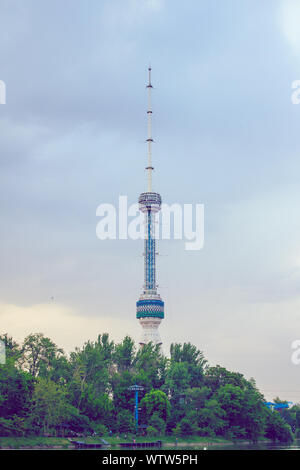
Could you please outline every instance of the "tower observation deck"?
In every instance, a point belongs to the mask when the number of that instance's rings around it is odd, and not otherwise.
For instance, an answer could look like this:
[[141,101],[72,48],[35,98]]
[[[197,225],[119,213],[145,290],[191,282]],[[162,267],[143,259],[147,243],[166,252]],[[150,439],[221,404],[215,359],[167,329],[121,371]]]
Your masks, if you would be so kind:
[[147,87],[148,91],[148,108],[147,112],[148,120],[148,136],[147,141],[148,149],[147,180],[148,185],[147,192],[142,193],[139,197],[139,210],[144,213],[145,219],[146,234],[144,242],[144,280],[143,291],[139,299],[136,304],[137,311],[136,316],[142,327],[143,331],[140,346],[151,342],[161,345],[162,343],[158,330],[159,325],[164,317],[164,303],[157,290],[156,273],[156,250],[155,227],[155,215],[161,208],[161,195],[152,191],[152,172],[154,168],[152,165],[152,144],[153,142],[151,128],[151,119],[152,115],[151,100],[151,93],[152,89],[151,78],[151,67],[148,68],[149,78]]

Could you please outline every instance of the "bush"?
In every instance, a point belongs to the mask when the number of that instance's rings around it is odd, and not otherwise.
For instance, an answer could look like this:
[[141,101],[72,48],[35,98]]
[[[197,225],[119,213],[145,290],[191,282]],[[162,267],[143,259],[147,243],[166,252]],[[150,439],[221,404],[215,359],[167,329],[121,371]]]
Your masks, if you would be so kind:
[[27,424],[24,418],[21,418],[16,415],[15,415],[10,419],[0,418],[0,435],[3,436],[24,436],[26,433],[27,429],[26,424]]
[[266,432],[265,434],[267,438],[284,443],[288,443],[293,441],[293,435],[290,426],[286,424],[278,412],[274,411],[269,413],[267,420]]
[[95,423],[91,423],[93,431],[99,436],[103,436],[108,435],[108,430],[106,426],[101,423],[93,422]]
[[68,416],[65,417],[64,423],[69,426],[69,429],[74,432],[81,433],[90,433],[92,429],[91,424],[91,423],[88,417],[80,413],[78,409],[70,405],[68,405]]
[[128,410],[124,409],[126,410],[123,410],[118,413],[116,427],[118,432],[121,433],[127,433],[134,432],[135,430],[135,426],[134,419],[132,414],[133,413]]
[[180,424],[178,423],[176,427],[172,429],[174,430],[172,431],[174,436],[180,436],[181,434]]
[[173,431],[174,435],[186,436],[191,435],[197,434],[199,431],[199,429],[197,425],[189,420],[188,418],[183,418]]
[[155,437],[159,435],[159,431],[155,428],[152,426],[148,426],[147,429],[147,436],[151,437]]
[[160,430],[160,434],[162,435],[165,433],[166,425],[165,421],[161,418],[160,418],[158,413],[156,411],[151,417],[149,421],[149,425],[154,428]]
[[200,436],[211,437],[215,437],[216,435],[216,434],[213,429],[212,429],[208,427],[200,427],[197,434]]

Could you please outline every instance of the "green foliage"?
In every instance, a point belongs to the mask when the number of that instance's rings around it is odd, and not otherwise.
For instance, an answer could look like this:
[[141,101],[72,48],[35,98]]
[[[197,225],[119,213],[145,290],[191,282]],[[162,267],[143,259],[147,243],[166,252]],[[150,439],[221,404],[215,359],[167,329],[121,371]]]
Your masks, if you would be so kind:
[[245,437],[250,439],[255,442],[263,434],[264,428],[264,419],[266,411],[265,407],[263,404],[261,395],[252,387],[242,387],[235,385],[228,384],[221,386],[215,394],[216,400],[220,405],[224,412],[224,428],[226,435],[229,435],[234,438],[241,438]]
[[12,359],[13,363],[17,364],[21,357],[21,348],[17,342],[13,340],[13,338],[8,336],[8,334],[2,334],[4,335],[0,335],[0,340],[4,343],[5,347],[5,352],[6,358],[7,360]]
[[160,432],[154,427],[150,425],[150,426],[147,427],[147,436],[152,437],[156,437],[160,435]]
[[203,407],[199,409],[197,413],[198,417],[199,435],[203,436],[208,435],[221,435],[225,427],[225,422],[223,418],[226,416],[226,412],[222,408],[220,404],[217,400],[212,398],[212,399],[206,401]]
[[208,367],[205,371],[204,379],[205,385],[212,389],[213,393],[214,392],[224,385],[233,385],[241,388],[242,389],[251,387],[253,389],[253,383],[245,379],[242,374],[234,372],[229,371],[222,367],[218,365],[214,367]]
[[101,421],[102,423],[109,424],[112,412],[112,404],[111,400],[107,394],[103,393],[98,395],[97,390],[90,384],[83,390],[80,411],[85,415],[92,421]]
[[65,414],[63,418],[63,422],[59,423],[66,426],[74,432],[87,434],[93,429],[94,431],[94,423],[95,425],[98,423],[91,422],[88,417],[80,413],[78,409],[67,403],[66,409],[65,410]]
[[162,386],[163,382],[163,376],[162,372],[164,368],[166,362],[161,353],[159,345],[155,345],[150,342],[139,349],[134,360],[133,364],[135,375],[135,382],[140,384],[140,385],[144,386],[146,393],[152,389],[158,389]]
[[129,390],[129,387],[134,384],[134,379],[132,373],[128,371],[124,371],[123,373],[113,373],[111,377],[111,383],[113,398],[113,404],[116,415],[122,410],[126,409],[127,410],[133,410],[134,402],[134,397],[133,392]]
[[189,379],[189,387],[198,387],[203,384],[203,380],[204,372],[207,362],[203,355],[203,353],[190,343],[178,344],[173,344],[172,342],[170,349],[171,359],[171,363],[182,363],[186,365]]
[[27,430],[27,425],[25,419],[26,418],[21,418],[20,416],[14,415],[9,419],[7,419],[0,417],[0,436],[24,436]]
[[63,354],[63,350],[58,348],[50,339],[45,337],[41,332],[36,334],[32,334],[26,337],[23,344],[21,351],[21,363],[24,369],[28,371],[33,377],[37,377],[39,375],[46,377],[53,365],[53,361],[57,358],[62,354]]
[[108,428],[100,422],[92,422],[91,425],[92,428],[94,433],[96,433],[97,436],[106,436],[108,433]]
[[150,418],[149,421],[149,426],[151,426],[156,429],[158,429],[161,435],[162,435],[165,433],[166,425],[165,421],[160,416],[158,412],[154,412]]
[[155,412],[162,420],[166,421],[170,411],[170,404],[166,394],[160,390],[152,390],[147,393],[141,401],[140,405],[145,417],[149,420],[149,419]]
[[126,409],[119,412],[117,418],[116,426],[117,432],[122,433],[131,433],[135,431],[135,424],[134,420],[133,413]]
[[198,428],[197,424],[192,420],[191,421],[188,417],[184,417],[177,425],[173,433],[177,436],[189,436],[197,434],[199,429]]
[[[147,436],[157,436],[166,433],[178,436],[199,436],[215,438],[226,437],[233,440],[241,438],[250,439],[255,442],[262,436],[282,442],[290,442],[292,438],[291,428],[298,434],[300,427],[300,406],[296,405],[281,412],[271,412],[264,404],[264,398],[257,389],[253,379],[247,380],[239,373],[229,371],[219,366],[209,367],[201,351],[189,343],[170,345],[170,360],[162,355],[158,346],[150,343],[136,351],[133,340],[127,336],[119,344],[114,344],[107,333],[98,336],[96,341],[87,341],[82,348],[77,348],[68,356],[48,338],[40,333],[29,335],[20,346],[9,335],[2,335],[0,339],[6,343],[6,364],[0,366],[0,435],[22,437],[34,433],[38,435],[68,433],[107,435],[108,431],[125,434],[135,433],[134,408],[135,404],[134,393],[128,388],[135,384],[143,386],[144,390],[139,392],[139,422],[147,426]],[[283,403],[277,397],[274,402]]]
[[200,410],[203,406],[204,407],[206,400],[210,397],[212,393],[210,388],[209,388],[205,386],[200,388],[199,387],[191,388],[186,390],[186,402],[188,406],[192,409]]
[[118,371],[120,373],[131,370],[135,356],[136,352],[134,342],[129,336],[126,336],[122,343],[116,345],[113,358]]
[[14,360],[12,357],[8,358],[5,364],[0,366],[0,416],[6,419],[10,419],[14,416],[24,417],[28,414],[31,403],[35,380],[31,375],[26,372],[21,371],[16,368],[14,364]]
[[67,403],[65,399],[65,392],[63,388],[54,382],[50,380],[42,378],[39,378],[36,383],[32,399],[31,420],[34,425],[38,428],[43,428],[44,432],[50,428],[54,427],[64,420],[65,416],[67,413]]
[[171,362],[168,372],[164,389],[171,395],[173,399],[177,399],[180,394],[186,391],[189,385],[191,378],[188,369],[188,364],[184,363]]
[[293,438],[290,426],[286,424],[278,412],[274,411],[269,411],[266,421],[266,434],[265,432],[266,437],[274,441],[278,441],[283,443],[287,443],[292,442]]
[[300,409],[296,411],[295,416],[295,424],[297,428],[300,428]]

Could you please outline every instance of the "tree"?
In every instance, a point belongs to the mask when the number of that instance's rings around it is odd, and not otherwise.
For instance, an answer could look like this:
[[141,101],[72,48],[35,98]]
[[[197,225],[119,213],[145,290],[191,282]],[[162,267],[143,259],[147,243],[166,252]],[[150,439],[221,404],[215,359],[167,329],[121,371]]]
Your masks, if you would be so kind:
[[114,348],[114,343],[110,341],[108,334],[98,335],[97,341],[93,342],[89,341],[85,343],[82,349],[77,348],[70,355],[71,379],[68,387],[70,400],[75,407],[81,409],[83,397],[86,397],[86,389],[92,386],[98,396],[103,394],[107,394],[111,392],[110,380],[110,375],[112,367],[112,359]]
[[211,399],[206,401],[204,407],[199,410],[197,414],[199,430],[199,434],[202,436],[209,435],[221,435],[225,425],[224,417],[226,413],[225,412],[220,405],[217,400]]
[[32,424],[39,429],[43,428],[44,432],[56,427],[60,422],[64,422],[67,415],[68,407],[65,398],[65,391],[62,386],[59,385],[48,379],[39,378],[36,383],[33,395],[33,400],[31,414]]
[[27,431],[27,426],[26,419],[20,417],[16,415],[12,415],[10,419],[8,419],[0,417],[0,436],[24,436],[24,435]]
[[[160,435],[164,435],[166,427],[166,423],[164,419],[161,418],[159,413],[158,412],[154,412],[150,418],[149,421],[149,426],[159,431]],[[147,429],[147,433],[148,435],[148,431],[149,427]]]
[[256,442],[261,435],[263,435],[265,423],[265,418],[266,408],[262,400],[262,396],[251,384],[242,388],[236,385],[226,384],[218,389],[214,396],[224,411],[225,413],[224,420],[225,424],[224,428],[227,435],[236,438],[240,438],[244,437]]
[[245,429],[246,433],[246,437],[253,442],[257,442],[259,438],[263,436],[265,427],[266,411],[266,407],[264,403],[263,397],[257,389],[248,387],[243,391],[244,397],[243,401],[244,405],[243,418],[242,423]]
[[187,363],[171,362],[168,371],[164,386],[163,387],[164,392],[166,393],[170,401],[171,407],[171,412],[169,417],[167,421],[167,431],[170,432],[174,429],[185,415],[187,410],[185,399],[185,395],[190,383],[190,376],[188,371],[188,367]]
[[62,424],[74,432],[81,433],[89,433],[93,428],[93,430],[97,429],[96,425],[97,423],[90,422],[87,416],[81,414],[79,410],[71,405],[66,401],[66,407],[64,411],[63,421],[59,424]]
[[26,337],[21,350],[22,358],[21,362],[23,369],[27,370],[34,378],[40,375],[47,378],[49,371],[53,365],[54,360],[63,354],[63,350],[58,348],[50,339],[46,337],[41,333],[33,334]]
[[17,369],[14,364],[14,358],[8,356],[6,364],[0,366],[0,416],[6,419],[10,419],[14,416],[18,416],[22,418],[27,416],[29,412],[34,386],[35,379],[28,373]]
[[205,387],[198,388],[200,387],[191,388],[186,390],[186,399],[188,406],[192,409],[198,410],[204,407],[206,401],[212,393],[211,389],[205,386]]
[[214,367],[209,367],[206,369],[204,379],[205,385],[212,389],[213,392],[217,390],[221,387],[228,384],[240,387],[242,389],[252,387],[253,389],[253,383],[246,380],[242,374],[234,372],[228,371],[227,369],[218,365]]
[[133,413],[134,401],[134,393],[128,388],[134,384],[134,379],[132,373],[128,371],[124,371],[122,374],[118,373],[114,374],[111,378],[111,382],[113,401],[114,410],[117,416],[122,410],[128,410]]
[[195,421],[196,420],[191,420],[190,417],[184,417],[178,424],[174,430],[174,434],[176,435],[185,436],[193,435],[198,433],[198,427]]
[[157,428],[156,428],[152,426],[148,426],[147,429],[147,436],[152,437],[156,437],[160,434]]
[[129,371],[132,368],[135,355],[135,348],[134,341],[127,335],[121,343],[116,345],[113,357],[114,363],[116,364],[117,370],[120,374],[125,371]]
[[[107,333],[98,336],[96,341],[87,341],[82,348],[76,348],[68,357],[51,340],[40,333],[29,335],[21,347],[8,335],[0,336],[6,345],[7,359],[5,364],[0,365],[0,434],[21,436],[27,433],[55,432],[64,428],[85,433],[95,431],[103,435],[110,429],[117,432],[135,432],[134,409],[135,404],[134,393],[128,388],[135,384],[142,385],[145,389],[139,393],[139,403],[141,410],[139,421],[147,425],[147,434],[155,436],[166,432],[184,436],[195,434],[203,436],[222,436],[234,439],[245,438],[255,441],[261,436],[282,442],[290,442],[292,429],[300,428],[300,406],[296,405],[291,408],[272,412],[264,405],[264,398],[257,388],[254,379],[246,380],[242,374],[230,371],[220,366],[208,367],[201,351],[189,343],[170,345],[170,360],[162,355],[158,346],[150,343],[136,351],[133,340],[127,336],[116,346]],[[277,397],[274,402],[284,403]]]
[[92,421],[98,421],[105,425],[109,426],[111,421],[113,407],[112,402],[108,395],[104,393],[98,394],[95,388],[92,384],[88,384],[83,392],[82,397],[80,411],[85,415]]
[[116,428],[117,432],[122,433],[133,433],[135,430],[135,423],[133,413],[126,409],[120,411],[117,416]]
[[9,358],[13,359],[13,361],[17,366],[19,359],[20,361],[21,353],[21,349],[19,345],[16,341],[13,340],[13,338],[8,336],[8,334],[2,334],[4,335],[0,335],[0,341],[4,342],[5,347],[5,351],[6,359],[10,359]]
[[171,396],[171,400],[178,400],[178,396],[187,390],[189,386],[190,380],[190,376],[187,363],[171,362],[164,387],[164,391]]
[[185,343],[182,345],[177,343],[173,344],[173,342],[170,347],[171,363],[183,363],[187,365],[189,377],[189,387],[200,387],[203,383],[203,378],[204,372],[207,362],[204,357],[203,353],[190,343]]
[[298,409],[295,414],[296,427],[299,428],[300,428],[300,409]]
[[225,413],[225,417],[224,419],[226,424],[225,427],[228,432],[233,434],[233,437],[244,437],[245,435],[244,430],[241,424],[243,420],[243,411],[244,407],[243,402],[244,399],[243,392],[240,387],[231,384],[227,384],[219,388],[216,394],[216,399]]
[[146,344],[141,348],[138,351],[135,358],[133,363],[135,376],[135,382],[144,387],[146,392],[152,389],[157,389],[161,387],[163,383],[163,373],[161,372],[165,370],[166,359],[162,356],[159,345],[154,344],[150,342]]
[[143,413],[148,421],[154,413],[165,422],[166,422],[168,416],[170,411],[170,404],[166,394],[160,390],[152,390],[147,393],[141,401],[140,404]]
[[287,443],[292,442],[293,438],[291,428],[284,421],[278,412],[268,410],[266,422],[266,429],[265,436],[273,441],[277,441]]

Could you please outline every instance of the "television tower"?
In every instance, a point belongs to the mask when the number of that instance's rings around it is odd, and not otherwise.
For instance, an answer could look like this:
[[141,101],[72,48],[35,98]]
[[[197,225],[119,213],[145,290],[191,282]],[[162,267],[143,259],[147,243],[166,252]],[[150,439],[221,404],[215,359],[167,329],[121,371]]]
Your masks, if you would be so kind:
[[155,227],[155,215],[161,208],[161,195],[152,191],[152,172],[154,168],[152,165],[152,142],[153,144],[151,125],[152,121],[151,94],[152,89],[151,78],[151,67],[148,68],[149,78],[147,87],[148,91],[148,107],[147,111],[148,121],[148,132],[147,145],[148,149],[147,180],[147,192],[142,193],[139,197],[139,210],[145,214],[145,231],[146,229],[144,244],[144,282],[143,291],[139,299],[136,304],[137,310],[136,316],[142,326],[143,332],[140,345],[144,345],[150,342],[161,345],[162,343],[158,330],[159,325],[164,317],[164,303],[157,291],[156,274],[156,250]]

